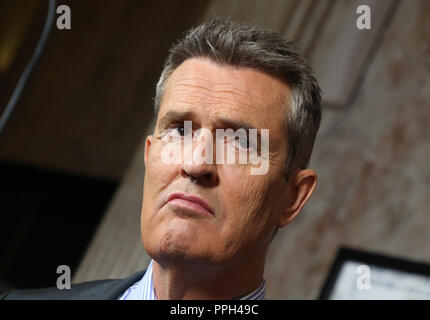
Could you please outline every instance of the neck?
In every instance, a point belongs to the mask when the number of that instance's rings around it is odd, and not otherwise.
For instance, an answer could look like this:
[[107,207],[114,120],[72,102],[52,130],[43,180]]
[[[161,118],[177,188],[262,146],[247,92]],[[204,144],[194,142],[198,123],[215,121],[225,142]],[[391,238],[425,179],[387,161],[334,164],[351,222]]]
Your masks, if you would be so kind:
[[246,263],[219,265],[208,264],[200,262],[190,261],[164,261],[158,262],[154,260],[153,265],[153,281],[157,299],[162,300],[225,300],[236,299],[244,296],[257,289],[263,282],[264,263],[265,259],[260,257],[252,263]]

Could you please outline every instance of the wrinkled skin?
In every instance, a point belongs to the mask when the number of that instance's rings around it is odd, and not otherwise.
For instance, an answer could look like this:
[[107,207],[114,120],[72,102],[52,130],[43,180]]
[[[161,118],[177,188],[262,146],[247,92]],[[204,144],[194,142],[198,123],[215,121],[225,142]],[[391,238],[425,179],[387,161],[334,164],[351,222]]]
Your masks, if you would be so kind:
[[[285,107],[283,101],[289,97],[289,88],[287,84],[272,76],[250,68],[238,68],[217,64],[202,57],[185,60],[169,77],[161,104],[154,133],[146,138],[145,162],[146,168],[141,219],[142,238],[145,249],[154,260],[154,283],[158,299],[230,299],[250,292],[258,287],[262,280],[266,255],[274,231],[292,221],[312,194],[316,184],[316,173],[311,169],[295,171],[287,182],[283,174],[286,164],[288,139],[285,126]],[[165,164],[160,157],[167,142],[162,139],[166,132],[180,143],[182,138],[177,128],[185,120],[191,120],[194,129],[206,128],[215,134],[215,129],[227,129],[225,119],[235,123],[247,122],[255,129],[270,129],[269,170],[265,175],[250,175],[251,164],[219,164],[193,163]],[[203,198],[213,210],[213,214],[196,214],[166,202],[169,195],[177,191]],[[238,153],[251,151],[235,146]],[[173,110],[176,118],[171,118]]]

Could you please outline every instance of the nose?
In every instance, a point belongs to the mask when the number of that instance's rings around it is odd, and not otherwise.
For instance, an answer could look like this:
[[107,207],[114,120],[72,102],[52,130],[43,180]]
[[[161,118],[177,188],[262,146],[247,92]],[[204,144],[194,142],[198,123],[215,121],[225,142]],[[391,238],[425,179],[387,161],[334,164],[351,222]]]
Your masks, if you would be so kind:
[[[199,139],[193,141],[193,145],[191,147],[185,147],[183,152],[188,153],[184,157],[180,167],[180,172],[181,176],[185,178],[189,178],[193,181],[204,185],[209,186],[216,184],[218,181],[217,165],[213,163],[212,149],[213,145],[211,140],[205,139]],[[207,151],[208,153],[208,157],[212,159],[212,161],[207,161],[205,157]]]
[[218,177],[216,172],[215,165],[207,164],[204,163],[200,164],[190,163],[192,164],[186,164],[184,163],[181,168],[181,175],[185,178],[189,178],[193,181],[195,181],[204,185],[208,185],[208,186],[216,184],[218,180]]

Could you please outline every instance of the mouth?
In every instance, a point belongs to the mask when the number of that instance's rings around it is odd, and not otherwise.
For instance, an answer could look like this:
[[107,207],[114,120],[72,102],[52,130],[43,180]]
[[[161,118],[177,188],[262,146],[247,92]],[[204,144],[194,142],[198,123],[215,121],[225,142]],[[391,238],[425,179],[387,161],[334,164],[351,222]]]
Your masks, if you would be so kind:
[[196,196],[191,195],[187,195],[184,193],[178,192],[170,194],[167,200],[167,203],[181,210],[190,211],[194,213],[203,214],[208,214],[212,216],[214,215],[213,209],[202,199]]

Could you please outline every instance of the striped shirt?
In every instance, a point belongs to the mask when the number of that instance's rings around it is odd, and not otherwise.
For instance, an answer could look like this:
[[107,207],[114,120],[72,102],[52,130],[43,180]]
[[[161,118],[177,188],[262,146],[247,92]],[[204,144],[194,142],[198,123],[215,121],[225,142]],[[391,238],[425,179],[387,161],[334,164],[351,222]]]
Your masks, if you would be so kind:
[[[152,259],[143,277],[138,281],[128,288],[117,300],[157,300],[153,284],[152,273],[153,263]],[[263,300],[265,296],[266,290],[266,283],[264,279],[259,288],[248,294],[238,299],[239,300]]]

